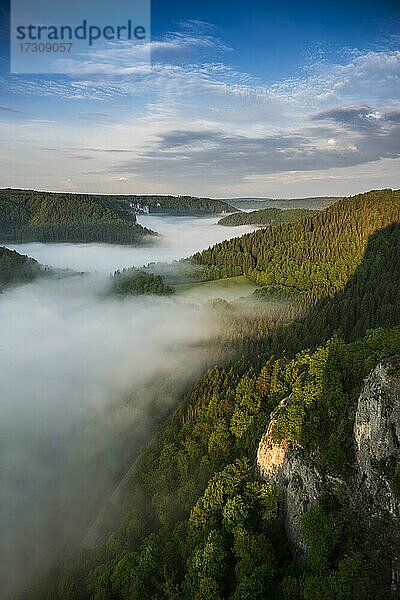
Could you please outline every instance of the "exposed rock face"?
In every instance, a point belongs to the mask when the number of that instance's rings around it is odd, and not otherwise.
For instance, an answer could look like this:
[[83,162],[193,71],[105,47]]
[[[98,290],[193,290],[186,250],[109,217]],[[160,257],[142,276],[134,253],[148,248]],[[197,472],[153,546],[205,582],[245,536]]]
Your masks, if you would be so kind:
[[361,486],[360,491],[364,495],[369,495],[372,502],[371,507],[374,512],[379,513],[385,511],[395,516],[399,516],[399,501],[393,493],[390,483],[392,473],[387,472],[394,469],[400,458],[400,372],[399,365],[380,363],[371,373],[367,379],[358,401],[354,430],[354,434],[357,451],[357,465]]
[[278,487],[282,496],[282,505],[287,533],[293,543],[296,553],[301,556],[306,553],[306,546],[300,530],[301,518],[320,495],[323,482],[323,478],[316,467],[299,444],[290,444],[286,441],[280,442],[273,441],[272,430],[282,412],[290,401],[290,397],[281,402],[277,408],[271,415],[269,424],[259,444],[257,455],[257,465],[262,478],[275,483]]
[[261,476],[266,479],[273,476],[282,470],[289,448],[289,443],[286,441],[279,443],[273,441],[271,433],[273,428],[278,420],[280,414],[290,399],[285,399],[280,403],[275,411],[271,415],[268,426],[259,444],[257,456],[257,463]]
[[361,506],[370,514],[388,513],[394,516],[399,516],[400,502],[393,492],[387,473],[386,465],[395,465],[400,462],[400,366],[389,362],[379,364],[370,374],[366,380],[357,404],[354,429],[356,452],[355,474],[351,481],[345,482],[337,478],[322,474],[319,468],[317,459],[309,455],[300,445],[274,441],[271,432],[280,415],[290,401],[290,398],[285,399],[272,414],[269,424],[259,444],[257,455],[257,467],[262,478],[277,485],[280,490],[287,532],[297,554],[301,557],[306,556],[306,545],[301,533],[301,521],[303,516],[318,499],[325,488],[332,491],[343,485],[347,491],[350,503],[357,507]]
[[306,555],[306,546],[301,531],[301,521],[302,517],[308,510],[312,504],[316,502],[321,493],[324,482],[322,477],[317,468],[298,444],[292,446],[285,456],[282,466],[277,469],[275,477],[275,481],[280,489],[285,491],[282,496],[286,530],[290,539],[293,541],[296,552],[301,556]]

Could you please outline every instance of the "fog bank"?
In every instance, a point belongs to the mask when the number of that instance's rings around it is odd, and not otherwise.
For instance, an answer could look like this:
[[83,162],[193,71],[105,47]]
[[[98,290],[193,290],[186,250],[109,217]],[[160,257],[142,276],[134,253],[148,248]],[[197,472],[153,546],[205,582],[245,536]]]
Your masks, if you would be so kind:
[[98,495],[108,493],[150,434],[157,418],[161,418],[176,402],[180,393],[201,370],[208,359],[204,349],[217,326],[207,308],[192,305],[187,299],[144,297],[121,300],[105,298],[102,294],[107,278],[91,276],[38,282],[0,293],[0,463],[1,481],[0,504],[0,576],[3,598],[16,591],[30,575],[48,564],[69,542],[74,543],[84,531],[84,523],[91,520],[98,505]]
[[112,272],[116,270],[133,266],[140,267],[150,262],[169,262],[183,258],[223,240],[239,236],[254,230],[255,226],[243,226],[228,228],[217,225],[218,217],[187,217],[142,215],[138,217],[138,222],[144,226],[160,233],[160,238],[151,238],[151,244],[143,246],[122,246],[106,244],[42,244],[38,243],[16,244],[8,244],[7,247],[17,250],[19,253],[31,256],[43,264],[63,268],[70,268],[79,271],[91,271]]

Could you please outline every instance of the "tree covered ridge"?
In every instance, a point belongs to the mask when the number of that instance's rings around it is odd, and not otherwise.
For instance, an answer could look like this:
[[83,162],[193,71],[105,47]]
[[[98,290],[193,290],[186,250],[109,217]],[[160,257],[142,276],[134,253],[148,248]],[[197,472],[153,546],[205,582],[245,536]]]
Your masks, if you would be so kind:
[[136,223],[136,214],[121,197],[83,194],[71,194],[2,189],[0,193],[0,237],[3,241],[22,242],[31,241],[54,242],[90,242],[135,243],[146,236],[154,233]]
[[10,285],[30,282],[39,276],[44,273],[44,268],[34,259],[24,255],[22,255],[13,250],[10,250],[4,247],[0,247],[0,290],[5,287]]
[[270,208],[263,209],[248,212],[239,212],[226,216],[219,220],[218,224],[226,226],[235,226],[252,224],[259,225],[266,225],[276,223],[282,223],[302,218],[306,216],[311,216],[315,212],[307,209],[297,208],[288,209]]
[[356,340],[365,335],[368,329],[379,327],[389,327],[400,324],[400,223],[394,223],[370,235],[362,260],[344,287],[332,298],[321,298],[314,304],[305,309],[303,315],[289,323],[287,327],[274,331],[264,341],[266,352],[281,353],[285,350],[290,356],[304,348],[313,348],[330,337],[336,335],[348,342]]
[[294,209],[300,209],[321,210],[332,204],[342,198],[343,196],[322,196],[318,197],[290,198],[237,198],[229,199],[226,201],[241,210],[260,210],[265,208]]
[[229,213],[239,211],[234,206],[230,205],[228,201],[208,198],[204,197],[196,197],[184,195],[177,196],[161,195],[137,195],[133,196],[127,196],[126,198],[141,205],[150,207],[150,212],[169,212],[189,214],[200,214],[204,213],[212,214]]
[[274,284],[285,285],[299,289],[310,301],[325,296],[333,296],[338,290],[342,289],[361,260],[369,237],[374,232],[400,220],[400,192],[387,189],[370,192],[343,199],[317,214],[297,221],[275,225],[218,244],[193,256],[192,260],[196,263],[204,266],[203,275],[211,279],[244,274],[257,283],[264,285]]

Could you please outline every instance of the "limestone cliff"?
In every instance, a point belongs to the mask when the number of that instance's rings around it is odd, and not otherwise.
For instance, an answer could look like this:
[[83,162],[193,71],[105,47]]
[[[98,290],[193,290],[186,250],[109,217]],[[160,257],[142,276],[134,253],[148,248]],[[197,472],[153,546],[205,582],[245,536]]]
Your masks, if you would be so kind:
[[398,364],[387,363],[378,365],[366,380],[365,385],[359,398],[355,420],[354,433],[356,447],[357,473],[360,493],[365,499],[370,501],[370,506],[372,511],[379,514],[385,511],[398,518],[400,505],[396,492],[396,480],[399,475],[396,471],[396,465],[400,463],[400,369]]
[[400,473],[395,465],[400,465],[400,366],[391,360],[376,366],[366,379],[357,403],[354,426],[355,461],[352,478],[345,482],[334,476],[323,472],[319,464],[318,455],[312,456],[298,443],[278,442],[274,441],[272,431],[275,423],[290,402],[290,397],[284,400],[272,414],[269,424],[259,444],[257,455],[257,466],[260,476],[267,481],[275,483],[280,490],[287,533],[298,556],[304,557],[307,551],[305,542],[301,533],[301,521],[303,516],[318,499],[324,490],[334,491],[340,487],[345,491],[351,505],[371,516],[386,514],[395,517],[399,517],[400,505],[397,489],[400,489]]

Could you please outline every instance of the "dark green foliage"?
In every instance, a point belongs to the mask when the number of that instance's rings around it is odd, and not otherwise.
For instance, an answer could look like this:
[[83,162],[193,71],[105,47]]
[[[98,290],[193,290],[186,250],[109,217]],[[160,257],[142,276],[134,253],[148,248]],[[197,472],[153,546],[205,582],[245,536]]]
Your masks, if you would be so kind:
[[332,495],[325,494],[309,511],[303,519],[302,528],[308,547],[308,561],[297,576],[287,576],[282,583],[282,597],[289,600],[300,599],[304,600],[325,599],[330,600],[359,598],[363,600],[396,597],[391,595],[392,564],[390,559],[398,553],[399,530],[393,518],[390,523],[381,518],[372,519],[366,529],[364,517],[351,508],[342,494]]
[[0,240],[4,242],[86,242],[133,244],[143,241],[145,237],[155,233],[137,224],[135,212],[130,208],[124,197],[77,194],[69,194],[3,189],[0,193]]
[[163,278],[159,275],[148,273],[144,271],[126,270],[121,272],[119,271],[115,272],[112,278],[112,287],[111,292],[120,296],[135,295],[170,295],[174,293],[174,288],[164,283]]
[[20,283],[26,283],[33,280],[43,274],[44,274],[44,268],[35,260],[26,256],[21,255],[15,251],[10,250],[4,247],[0,247],[0,290],[7,286]]
[[234,322],[239,334],[231,341],[238,349],[238,355],[246,358],[252,366],[260,367],[272,355],[279,356],[283,353],[291,357],[305,348],[314,349],[336,335],[348,342],[363,336],[370,329],[400,325],[400,224],[395,223],[372,235],[367,245],[362,261],[343,289],[332,298],[325,298],[309,306],[303,304],[301,295],[297,295],[293,289],[274,285],[261,288],[260,297],[267,302],[267,310],[270,315],[272,307],[268,300],[283,299],[276,317],[280,323],[285,322],[285,326],[276,327],[270,322],[254,313],[251,329],[246,319],[238,319]]
[[272,347],[275,352],[280,352],[284,349],[290,353],[296,352],[305,347],[315,347],[335,334],[347,341],[355,340],[365,334],[367,330],[379,327],[389,327],[400,323],[400,223],[395,223],[371,235],[362,260],[343,289],[332,298],[322,299],[314,305],[305,310],[303,318],[296,320],[285,329],[275,332],[266,345]]
[[252,224],[259,225],[265,225],[277,223],[283,223],[302,218],[314,214],[313,211],[305,209],[292,209],[284,210],[276,208],[268,208],[249,212],[240,212],[229,215],[219,220],[218,224],[228,226],[248,225]]

